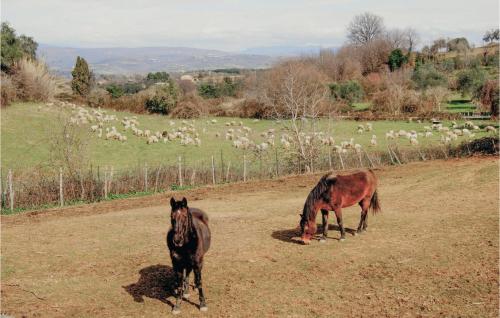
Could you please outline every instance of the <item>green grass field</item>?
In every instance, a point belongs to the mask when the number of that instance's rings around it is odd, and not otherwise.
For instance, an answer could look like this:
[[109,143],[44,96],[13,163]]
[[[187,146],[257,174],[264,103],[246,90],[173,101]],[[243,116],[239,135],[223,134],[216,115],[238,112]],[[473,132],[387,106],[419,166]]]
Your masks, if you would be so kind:
[[[225,140],[224,135],[228,128],[238,129],[239,127],[227,127],[225,123],[231,121],[241,122],[253,130],[250,139],[259,143],[265,141],[259,134],[271,128],[275,128],[275,143],[279,145],[280,135],[285,132],[282,123],[270,120],[260,120],[233,118],[216,118],[217,124],[206,123],[213,118],[204,118],[193,121],[202,141],[201,146],[181,146],[178,140],[165,144],[161,142],[150,145],[146,144],[146,139],[134,136],[130,130],[123,132],[128,138],[127,142],[99,139],[96,133],[90,133],[90,124],[84,126],[90,159],[89,165],[100,166],[109,165],[118,168],[134,167],[140,164],[175,164],[178,156],[182,156],[185,164],[190,165],[209,161],[212,155],[219,159],[222,151],[225,161],[240,162],[244,151],[232,147],[232,141]],[[56,106],[47,107],[43,104],[17,103],[1,110],[1,162],[3,169],[17,169],[47,165],[50,155],[50,141],[63,119],[61,109]],[[373,121],[373,131],[360,134],[356,132],[358,125],[365,122],[341,121],[321,119],[317,129],[333,136],[337,144],[344,140],[352,138],[368,150],[386,148],[385,133],[390,130],[415,130],[423,133],[423,127],[430,123],[424,123],[397,121]],[[155,131],[171,130],[182,125],[181,120],[174,120],[174,127],[169,124],[170,118],[162,115],[137,115],[140,123],[140,128]],[[420,145],[439,144],[440,135],[437,131],[431,138],[419,137]],[[135,116],[131,113],[108,111],[108,114],[116,114],[120,120],[125,116]],[[402,147],[411,147],[406,137],[396,141]],[[373,134],[377,136],[378,146],[370,148],[370,139]],[[123,126],[118,122],[113,122],[107,126],[115,126],[121,133]],[[476,138],[484,136],[485,132],[476,132]],[[215,135],[218,131],[222,135],[218,139]],[[457,142],[461,142],[466,137],[459,137]],[[479,124],[487,124],[483,121]]]

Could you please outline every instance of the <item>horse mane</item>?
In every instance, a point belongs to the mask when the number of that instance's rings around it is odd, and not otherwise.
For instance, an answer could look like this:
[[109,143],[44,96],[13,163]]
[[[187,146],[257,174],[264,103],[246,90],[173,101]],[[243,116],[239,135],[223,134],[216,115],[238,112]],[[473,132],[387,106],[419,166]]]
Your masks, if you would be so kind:
[[336,182],[336,177],[329,173],[325,175],[321,178],[317,184],[310,192],[305,202],[302,215],[302,221],[309,220],[314,203],[319,199],[327,199],[324,195],[329,188]]

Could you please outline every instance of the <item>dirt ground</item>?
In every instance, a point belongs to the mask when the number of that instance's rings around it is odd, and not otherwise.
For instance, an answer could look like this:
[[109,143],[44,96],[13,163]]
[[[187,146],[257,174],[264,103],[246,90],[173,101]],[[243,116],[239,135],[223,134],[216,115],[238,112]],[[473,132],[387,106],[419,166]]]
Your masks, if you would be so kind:
[[[314,241],[308,247],[297,243],[298,215],[308,192],[317,182],[319,175],[292,177],[272,181],[220,186],[176,193],[177,197],[185,195],[193,206],[204,209],[211,217],[212,247],[205,259],[204,284],[209,310],[206,314],[197,310],[197,292],[192,292],[190,300],[183,303],[181,316],[234,317],[498,317],[499,299],[498,287],[499,205],[498,158],[475,158],[474,159],[425,162],[375,170],[380,180],[379,194],[383,212],[368,219],[368,233],[356,236],[348,235],[346,242],[338,242],[339,233],[332,218],[327,244]],[[1,312],[16,317],[166,317],[171,311],[173,275],[165,241],[170,219],[167,194],[50,211],[2,217],[1,250],[2,279]],[[359,207],[344,210],[344,224],[351,229],[358,225]]]

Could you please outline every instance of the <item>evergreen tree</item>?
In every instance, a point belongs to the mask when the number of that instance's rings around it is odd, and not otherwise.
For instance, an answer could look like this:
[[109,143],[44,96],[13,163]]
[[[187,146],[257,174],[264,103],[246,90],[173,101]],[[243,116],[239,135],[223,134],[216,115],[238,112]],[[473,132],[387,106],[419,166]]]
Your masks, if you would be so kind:
[[72,72],[73,80],[72,78],[71,86],[74,94],[82,96],[86,96],[89,94],[92,82],[92,74],[90,71],[88,64],[84,58],[78,56],[76,62],[75,66]]

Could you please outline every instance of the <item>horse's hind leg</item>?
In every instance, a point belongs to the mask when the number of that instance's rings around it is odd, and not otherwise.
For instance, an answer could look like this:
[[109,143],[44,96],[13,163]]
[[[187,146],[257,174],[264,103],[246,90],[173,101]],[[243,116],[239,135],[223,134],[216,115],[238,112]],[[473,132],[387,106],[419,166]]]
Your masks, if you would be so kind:
[[207,305],[206,304],[204,295],[202,287],[202,282],[201,273],[202,265],[200,264],[194,268],[195,281],[195,285],[199,292],[200,307],[200,311],[207,311],[208,309]]
[[336,215],[337,222],[340,229],[341,234],[340,241],[346,240],[345,239],[345,230],[343,224],[342,215],[342,211],[341,207],[336,207],[335,206],[334,211]]
[[322,215],[323,232],[323,236],[320,240],[320,242],[326,242],[326,240],[328,232],[328,221],[329,211],[327,210],[322,209],[321,211]]
[[367,219],[369,206],[370,206],[371,198],[366,198],[359,202],[359,204],[362,210],[361,211],[360,221],[357,229],[357,233],[361,233],[365,230],[366,230],[367,225],[366,222]]

